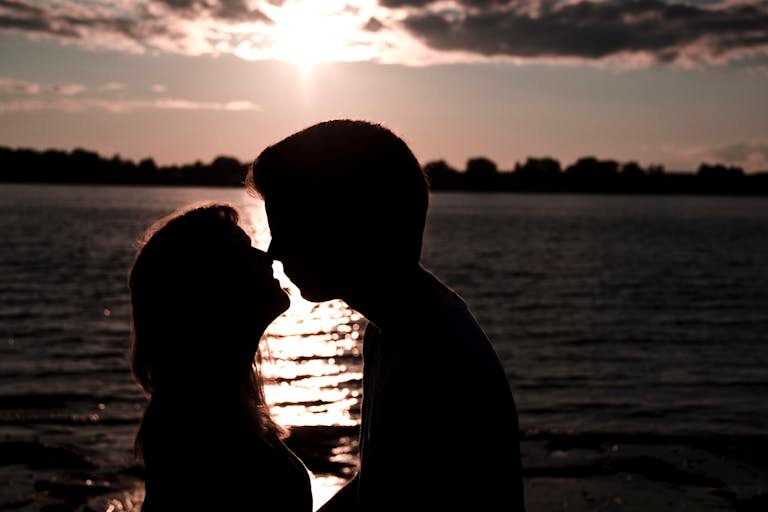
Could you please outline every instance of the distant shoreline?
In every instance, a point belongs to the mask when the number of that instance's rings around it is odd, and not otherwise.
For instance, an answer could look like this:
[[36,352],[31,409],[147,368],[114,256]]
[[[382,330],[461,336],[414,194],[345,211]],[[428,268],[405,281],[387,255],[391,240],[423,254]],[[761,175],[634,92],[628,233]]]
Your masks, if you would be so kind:
[[[749,192],[713,192],[679,191],[597,191],[585,190],[581,191],[569,190],[547,191],[531,190],[484,190],[431,188],[430,193],[449,194],[507,195],[526,195],[531,196],[564,195],[623,197],[713,197],[756,198],[768,195],[768,191],[764,190]],[[182,183],[118,183],[96,182],[67,182],[4,181],[0,178],[0,185],[47,186],[76,187],[80,186],[93,187],[128,187],[158,189],[166,188],[171,189],[175,188],[224,189],[244,189],[244,184],[234,185]]]
[[[469,159],[463,172],[453,168],[442,160],[428,162],[423,167],[432,191],[511,193],[574,193],[622,195],[710,195],[759,196],[768,195],[768,171],[746,174],[741,168],[719,164],[702,163],[696,172],[669,172],[659,165],[649,165],[646,169],[634,162],[621,163],[613,160],[602,160],[589,155],[563,168],[558,160],[550,158],[529,158],[508,171],[499,170],[493,161],[483,157]],[[188,165],[157,166],[152,158],[146,158],[137,163],[119,157],[105,158],[95,152],[79,149],[70,152],[55,150],[14,149],[0,146],[0,183],[198,187],[243,188],[248,166],[233,157],[221,156],[206,164],[199,161]]]

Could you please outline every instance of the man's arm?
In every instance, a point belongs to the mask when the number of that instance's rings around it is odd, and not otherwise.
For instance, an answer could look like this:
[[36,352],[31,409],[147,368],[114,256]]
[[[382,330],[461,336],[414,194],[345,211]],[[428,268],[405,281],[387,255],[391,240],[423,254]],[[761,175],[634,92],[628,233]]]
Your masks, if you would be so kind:
[[359,509],[358,502],[358,478],[356,474],[354,477],[327,502],[320,508],[318,512],[339,512],[356,511]]

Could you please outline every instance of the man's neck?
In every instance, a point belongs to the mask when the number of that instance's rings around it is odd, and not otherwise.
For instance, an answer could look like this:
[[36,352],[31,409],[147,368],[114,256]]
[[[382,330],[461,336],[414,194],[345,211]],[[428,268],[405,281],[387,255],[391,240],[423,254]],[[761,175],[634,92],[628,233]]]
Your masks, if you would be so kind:
[[351,307],[360,313],[382,330],[386,330],[390,326],[401,324],[407,321],[419,313],[428,302],[433,301],[435,277],[422,266],[418,265],[402,272],[370,275],[360,280],[355,287],[342,297]]

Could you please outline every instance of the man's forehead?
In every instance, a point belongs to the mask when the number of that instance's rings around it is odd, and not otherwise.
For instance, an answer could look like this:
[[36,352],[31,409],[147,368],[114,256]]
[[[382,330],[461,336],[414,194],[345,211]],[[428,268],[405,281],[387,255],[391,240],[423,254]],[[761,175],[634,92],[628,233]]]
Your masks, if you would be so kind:
[[266,208],[267,214],[267,219],[270,229],[274,233],[278,230],[282,236],[301,233],[301,236],[306,236],[310,226],[316,226],[317,215],[306,209],[299,206],[295,207],[288,205],[282,204],[274,206],[267,204]]
[[272,199],[265,199],[265,207],[270,220],[274,220],[279,221],[295,219],[304,219],[309,215],[314,215],[322,212],[316,202],[309,199],[303,199],[296,197],[286,197],[288,198]]

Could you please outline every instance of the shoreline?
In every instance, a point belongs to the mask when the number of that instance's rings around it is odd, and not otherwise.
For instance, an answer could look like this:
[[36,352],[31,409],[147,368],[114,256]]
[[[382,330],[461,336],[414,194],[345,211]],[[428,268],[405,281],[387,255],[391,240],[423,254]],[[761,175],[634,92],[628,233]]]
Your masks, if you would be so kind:
[[[768,436],[752,435],[691,436],[651,434],[582,434],[529,431],[521,434],[521,446],[524,468],[527,511],[532,512],[554,510],[589,511],[620,510],[624,511],[719,510],[753,511],[768,509]],[[121,467],[101,465],[74,448],[5,436],[0,443],[0,476],[7,484],[0,495],[0,510],[39,510],[44,507],[56,511],[139,510],[143,498],[143,469],[135,464]],[[328,496],[355,472],[357,427],[292,427],[287,443],[319,480],[324,479],[331,484],[323,489]],[[410,470],[404,464],[403,475]]]
[[[712,197],[735,198],[762,198],[768,196],[768,191],[758,190],[748,190],[737,192],[725,190],[704,191],[698,190],[642,190],[554,189],[550,190],[528,189],[474,189],[430,188],[430,194],[460,194],[483,195],[566,196],[570,195],[579,196],[632,197]],[[162,189],[207,189],[230,190],[245,190],[243,183],[234,185],[226,184],[172,183],[150,183],[78,181],[22,181],[0,180],[0,185],[74,187],[115,188]],[[757,174],[768,176],[768,170]]]

